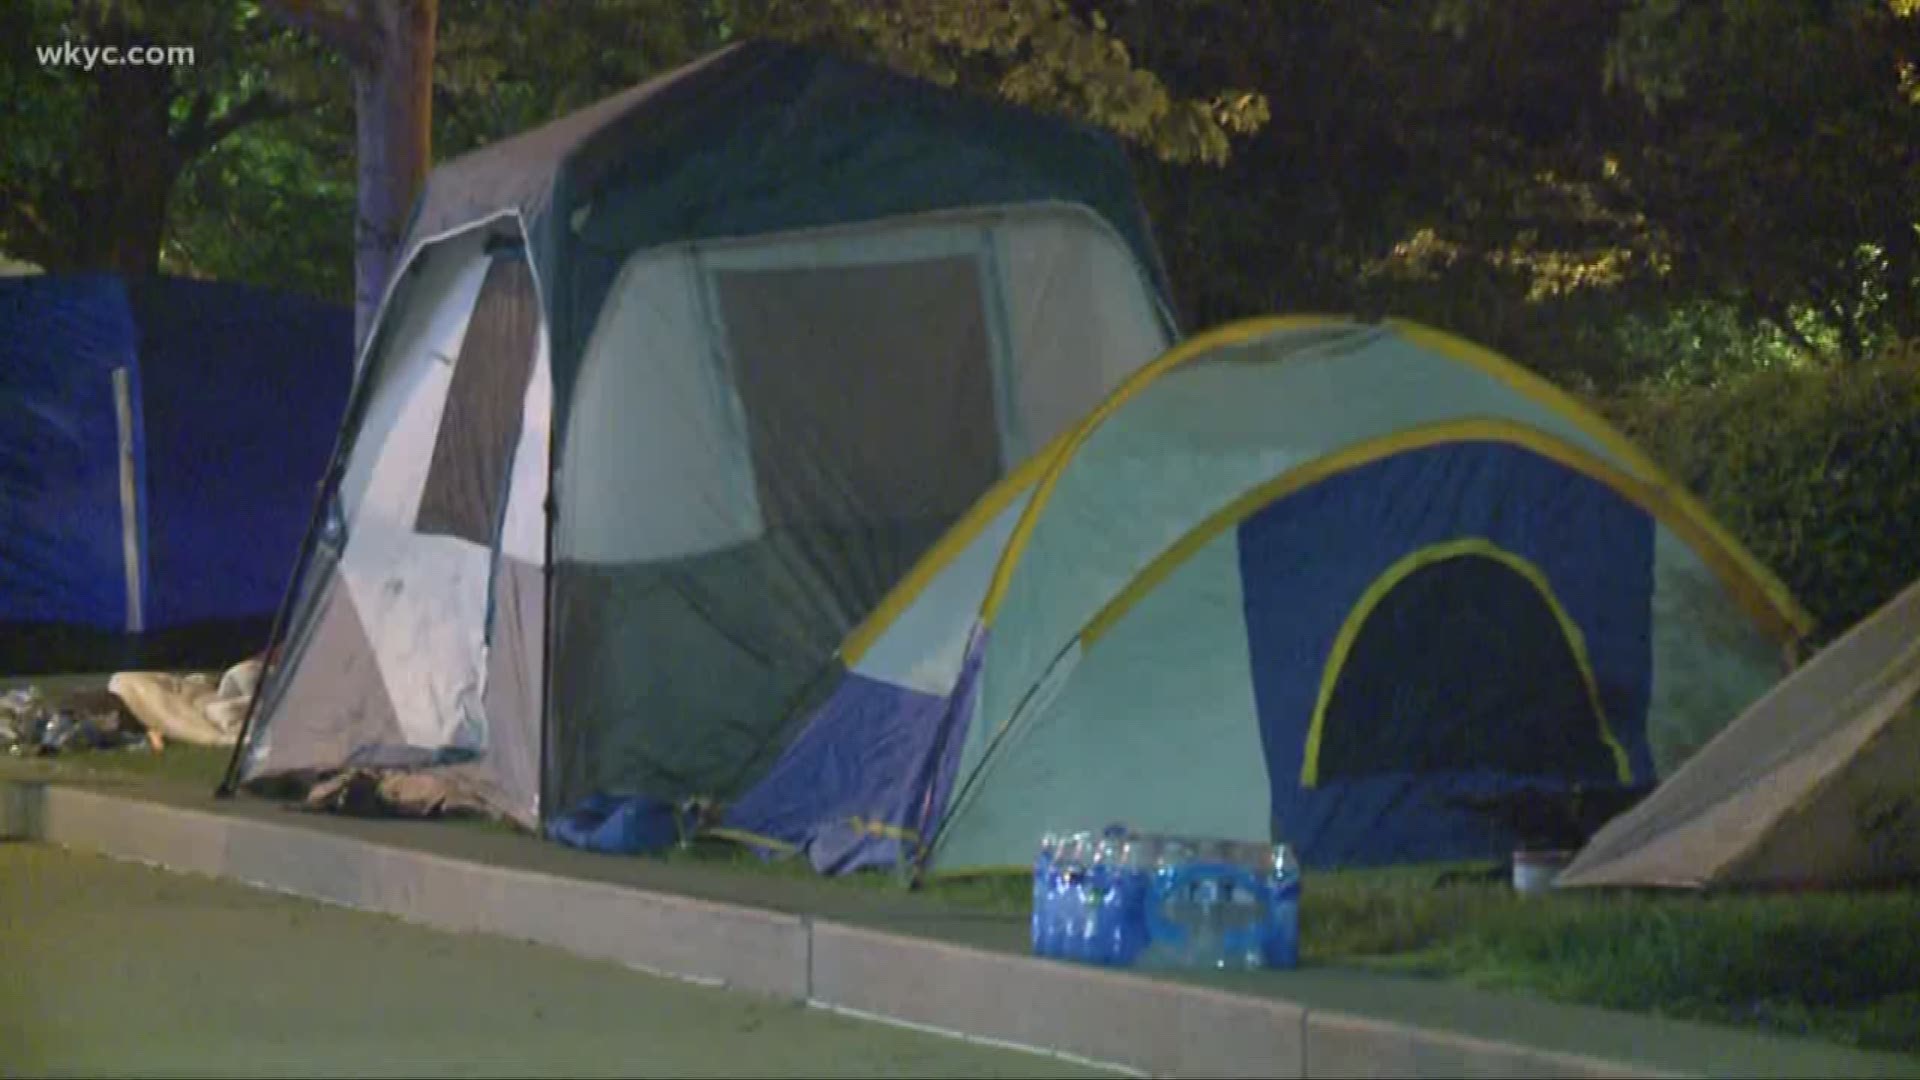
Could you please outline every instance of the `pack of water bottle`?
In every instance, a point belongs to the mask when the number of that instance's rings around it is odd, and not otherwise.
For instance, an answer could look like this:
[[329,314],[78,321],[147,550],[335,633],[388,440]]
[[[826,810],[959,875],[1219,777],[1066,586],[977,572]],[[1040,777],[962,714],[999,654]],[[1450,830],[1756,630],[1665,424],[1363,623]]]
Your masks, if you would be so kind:
[[1033,873],[1032,947],[1035,955],[1102,965],[1192,969],[1292,968],[1298,964],[1300,871],[1291,850],[1283,844],[1264,844],[1137,833],[1119,825],[1098,833],[1047,834],[1042,840]]

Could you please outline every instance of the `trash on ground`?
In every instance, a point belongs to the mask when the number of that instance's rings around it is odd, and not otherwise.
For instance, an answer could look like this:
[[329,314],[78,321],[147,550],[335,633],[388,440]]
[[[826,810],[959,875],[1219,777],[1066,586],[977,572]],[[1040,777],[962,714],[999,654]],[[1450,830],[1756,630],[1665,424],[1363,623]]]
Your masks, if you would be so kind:
[[0,749],[13,756],[49,756],[71,751],[134,749],[151,748],[147,730],[118,696],[106,690],[82,690],[48,698],[38,687],[27,687],[0,694]]
[[443,816],[493,816],[475,782],[459,773],[409,769],[349,768],[317,774],[299,805],[301,809],[365,817],[429,818]]
[[1578,850],[1609,821],[1632,807],[1652,792],[1652,784],[1577,786],[1569,790],[1555,790],[1527,784],[1510,790],[1490,793],[1449,795],[1441,800],[1444,805],[1480,816],[1517,840],[1519,848],[1530,851]]
[[154,672],[124,672],[114,675],[107,686],[148,730],[160,733],[164,738],[205,746],[233,746],[238,739],[259,680],[262,662],[255,657],[229,668],[216,683],[209,675],[196,673],[183,676]]

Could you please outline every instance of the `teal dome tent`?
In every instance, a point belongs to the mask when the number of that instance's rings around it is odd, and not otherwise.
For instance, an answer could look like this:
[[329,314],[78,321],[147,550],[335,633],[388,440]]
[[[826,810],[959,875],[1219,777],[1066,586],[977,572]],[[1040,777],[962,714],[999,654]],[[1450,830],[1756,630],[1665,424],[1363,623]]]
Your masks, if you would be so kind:
[[[1810,622],[1782,585],[1647,458],[1580,403],[1508,361],[1453,337],[1411,324],[1286,317],[1238,324],[1191,339],[1141,371],[1029,469],[998,486],[851,638],[842,653],[852,674],[763,783],[736,803],[728,824],[765,845],[805,849],[823,867],[889,860],[899,846],[933,872],[1022,867],[1043,830],[1124,821],[1144,829],[1295,843],[1310,864],[1364,864],[1496,855],[1515,839],[1455,805],[1460,798],[1520,790],[1642,787],[1658,781],[1783,675],[1786,653]],[[924,756],[905,764],[886,756],[908,742]]]

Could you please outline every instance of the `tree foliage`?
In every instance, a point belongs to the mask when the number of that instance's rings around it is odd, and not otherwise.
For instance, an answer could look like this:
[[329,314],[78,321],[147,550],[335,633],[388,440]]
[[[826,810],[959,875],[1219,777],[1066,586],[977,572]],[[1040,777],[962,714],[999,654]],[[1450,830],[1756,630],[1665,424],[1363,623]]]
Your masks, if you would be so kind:
[[435,154],[442,159],[538,125],[695,58],[721,45],[726,33],[717,10],[684,0],[571,0],[565,3],[487,0],[442,0],[441,58],[435,82]]
[[[1920,102],[1920,15],[1913,0],[1397,0],[1393,3],[1262,0],[442,0],[432,98],[435,157],[457,153],[543,121],[746,34],[821,43],[932,79],[1107,125],[1139,147],[1139,174],[1192,325],[1274,310],[1391,311],[1445,325],[1537,363],[1564,381],[1604,387],[1649,377],[1711,382],[1728,374],[1727,360],[1670,360],[1724,347],[1752,357],[1861,358],[1920,335],[1920,151],[1914,146]],[[353,216],[351,60],[264,16],[253,0],[21,0],[0,14],[6,37],[32,42],[135,33],[198,47],[192,74],[174,70],[164,133],[139,110],[106,108],[110,80],[12,58],[0,74],[0,181],[9,185],[0,248],[53,266],[112,265],[96,206],[124,160],[178,161],[159,247],[168,266],[339,293]],[[191,155],[149,150],[181,139],[193,117],[242,119]],[[339,15],[375,0],[266,0]],[[301,104],[283,118],[229,111],[256,100]]]
[[1196,96],[1177,94],[1151,65],[1145,64],[1100,11],[1060,0],[900,0],[885,5],[853,0],[733,0],[720,8],[729,24],[749,32],[787,39],[828,43],[871,56],[896,69],[944,85],[968,85],[1025,106],[1078,118],[1106,127],[1168,161],[1219,164],[1230,158],[1232,138],[1259,130],[1269,119],[1269,101],[1257,89],[1213,84]]
[[[1871,603],[1886,574],[1820,561],[1831,546],[1885,562],[1891,549],[1872,537],[1874,502],[1903,507],[1913,494],[1894,477],[1913,434],[1909,371],[1920,328],[1920,0],[786,0],[11,0],[0,4],[0,39],[14,44],[191,44],[193,68],[42,67],[28,46],[0,53],[0,255],[59,269],[170,269],[349,297],[367,176],[356,177],[356,76],[369,61],[347,23],[438,3],[430,102],[434,157],[445,158],[540,123],[745,35],[814,42],[936,81],[1103,125],[1126,138],[1190,327],[1279,310],[1392,313],[1434,323],[1501,349],[1564,384],[1633,403],[1630,421],[1831,616],[1844,620]],[[1863,426],[1882,433],[1826,451],[1821,434]],[[1741,442],[1671,442],[1694,428]]]
[[1920,211],[1920,96],[1915,93],[1915,64],[1920,61],[1920,15],[1907,0],[1852,0],[1821,4],[1732,0],[1676,4],[1669,0],[1643,0],[1629,9],[1607,71],[1615,82],[1636,93],[1646,108],[1643,137],[1619,146],[1622,169],[1635,197],[1676,241],[1676,272],[1685,287],[1735,300],[1791,335],[1804,312],[1832,334],[1847,359],[1866,359],[1888,334],[1920,335]]
[[[159,266],[168,210],[180,178],[225,141],[248,128],[316,106],[324,89],[300,75],[313,70],[313,56],[295,36],[262,18],[256,5],[244,2],[185,4],[130,0],[20,0],[0,7],[0,39],[13,43],[0,58],[0,249],[48,269],[114,269],[138,274]],[[192,64],[97,65],[90,71],[76,64],[43,63],[36,48],[69,45],[80,47],[186,46],[193,50]]]
[[1626,431],[1672,470],[1806,602],[1819,620],[1822,640],[1828,640],[1880,606],[1920,575],[1920,356],[1890,353],[1855,365],[1823,369],[1780,369],[1744,374],[1716,387],[1644,388],[1612,400],[1607,409]]
[[1657,358],[1623,349],[1612,328],[1653,311],[1714,310],[1786,341],[1807,356],[1870,357],[1885,341],[1911,337],[1920,302],[1920,270],[1914,263],[1920,41],[1910,0],[1595,0],[1407,0],[1383,3],[1122,0],[1106,6],[1110,26],[1169,85],[1247,85],[1273,101],[1274,121],[1241,142],[1224,170],[1143,162],[1161,235],[1193,323],[1279,309],[1395,312],[1448,326],[1550,368],[1563,381],[1608,385],[1649,375]]
[[282,288],[347,303],[353,295],[353,235],[350,226],[356,197],[352,164],[353,121],[343,101],[313,109],[301,116],[266,123],[238,132],[193,164],[181,178],[168,213],[162,269],[212,278]]

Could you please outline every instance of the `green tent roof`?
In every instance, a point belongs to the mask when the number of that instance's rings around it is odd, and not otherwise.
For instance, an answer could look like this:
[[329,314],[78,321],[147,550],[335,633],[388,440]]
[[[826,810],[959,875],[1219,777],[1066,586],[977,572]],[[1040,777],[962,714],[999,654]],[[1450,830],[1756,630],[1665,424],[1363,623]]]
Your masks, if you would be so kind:
[[1166,301],[1169,291],[1123,150],[1112,136],[1087,126],[994,102],[810,49],[760,41],[737,44],[564,117],[451,161],[435,169],[416,212],[410,245],[507,212],[524,220],[552,312],[558,357],[568,355],[571,315],[594,312],[620,263],[633,251],[675,243],[834,225],[963,207],[1049,202],[1083,205],[1110,225],[1134,251]]

